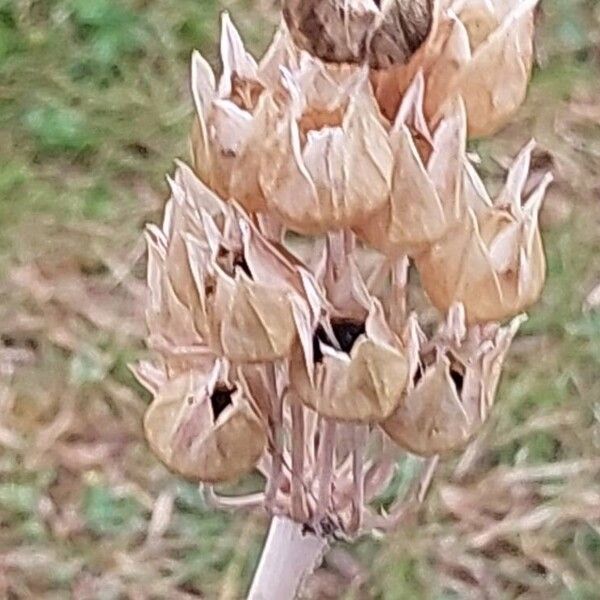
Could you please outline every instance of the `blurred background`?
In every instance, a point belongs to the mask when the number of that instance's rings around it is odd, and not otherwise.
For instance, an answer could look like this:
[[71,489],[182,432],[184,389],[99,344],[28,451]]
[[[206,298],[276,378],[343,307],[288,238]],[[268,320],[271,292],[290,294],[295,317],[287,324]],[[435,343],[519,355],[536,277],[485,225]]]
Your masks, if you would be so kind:
[[[195,487],[168,473],[148,452],[141,430],[141,417],[150,397],[134,382],[126,364],[144,355],[144,248],[141,235],[144,222],[158,219],[167,194],[164,174],[172,170],[174,157],[188,158],[187,139],[192,107],[188,87],[188,58],[195,47],[216,65],[218,14],[228,8],[253,52],[261,52],[277,22],[276,10],[268,0],[0,0],[0,597],[12,599],[242,599],[268,525],[264,514],[236,515],[214,511],[203,502]],[[544,0],[538,26],[537,65],[527,102],[510,126],[494,139],[471,144],[482,159],[481,169],[492,188],[500,182],[511,155],[533,135],[540,141],[533,168],[553,171],[556,177],[542,216],[550,271],[546,292],[512,350],[494,413],[480,438],[466,455],[445,463],[423,508],[390,537],[337,547],[309,583],[310,598],[390,599],[513,598],[598,599],[600,587],[600,6],[599,0]],[[410,478],[410,462],[399,471],[394,485],[400,490]]]

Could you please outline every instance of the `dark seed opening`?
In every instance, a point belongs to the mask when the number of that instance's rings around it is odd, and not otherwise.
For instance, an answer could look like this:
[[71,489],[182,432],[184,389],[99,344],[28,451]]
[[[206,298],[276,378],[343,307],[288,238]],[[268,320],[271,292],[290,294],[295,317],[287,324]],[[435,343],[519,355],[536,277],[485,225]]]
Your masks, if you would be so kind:
[[462,392],[464,383],[464,374],[453,367],[451,367],[450,372],[450,376],[456,388],[458,395],[460,396]]
[[[346,353],[349,354],[358,338],[365,333],[365,323],[349,320],[340,319],[331,321],[331,327],[341,350]],[[315,363],[321,362],[323,358],[320,346],[320,341],[329,345],[332,343],[323,327],[320,324],[317,328],[313,337],[313,355]]]
[[413,388],[416,388],[420,381],[422,380],[423,376],[423,366],[422,368],[420,364],[415,371],[412,382],[413,386]]
[[234,257],[233,265],[242,269],[248,277],[252,278],[252,274],[249,267],[244,255],[240,253],[236,253]]
[[232,405],[232,395],[235,391],[235,388],[230,389],[223,386],[217,386],[210,397],[210,401],[213,414],[213,421],[217,420],[219,416],[228,406]]
[[221,268],[230,275],[233,276],[235,272],[235,268],[238,267],[244,271],[248,277],[253,278],[248,264],[242,251],[238,250],[232,250],[222,245],[219,248],[216,259]]

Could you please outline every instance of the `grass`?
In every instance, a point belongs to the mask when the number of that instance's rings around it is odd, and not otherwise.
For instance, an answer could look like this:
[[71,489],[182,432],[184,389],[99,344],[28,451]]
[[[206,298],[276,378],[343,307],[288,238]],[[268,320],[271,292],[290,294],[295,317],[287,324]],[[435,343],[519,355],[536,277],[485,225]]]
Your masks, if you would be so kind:
[[[216,63],[215,31],[220,5],[200,0],[0,0],[0,459],[0,596],[11,598],[243,598],[267,524],[263,515],[228,515],[208,508],[194,487],[169,474],[147,451],[139,423],[148,398],[128,374],[127,363],[143,354],[143,248],[139,237],[143,223],[157,218],[167,192],[163,179],[175,156],[186,158],[191,106],[187,91],[187,61],[194,46]],[[600,377],[600,313],[581,308],[600,275],[600,205],[600,106],[598,99],[600,8],[593,0],[547,0],[539,37],[539,63],[528,100],[512,125],[494,139],[476,143],[488,181],[497,183],[508,158],[532,134],[541,142],[535,165],[552,167],[557,179],[543,214],[550,277],[542,300],[514,346],[493,417],[470,454],[446,463],[423,510],[394,535],[339,549],[344,561],[331,559],[310,583],[314,598],[441,599],[474,597],[592,599],[600,584]],[[262,49],[274,20],[267,6],[250,0],[225,3],[255,51]],[[348,560],[360,577],[351,582]]]

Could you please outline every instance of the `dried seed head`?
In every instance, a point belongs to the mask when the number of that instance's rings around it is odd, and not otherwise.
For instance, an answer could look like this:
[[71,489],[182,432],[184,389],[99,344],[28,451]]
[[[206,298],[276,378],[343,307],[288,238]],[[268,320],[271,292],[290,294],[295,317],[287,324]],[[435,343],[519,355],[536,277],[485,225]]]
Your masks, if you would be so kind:
[[427,0],[283,0],[283,14],[293,39],[300,48],[327,62],[346,63],[367,63],[376,68],[386,68],[393,64],[405,64],[425,39],[431,24],[433,1]]
[[425,345],[422,349],[419,362],[412,367],[409,388],[393,415],[381,424],[385,432],[400,446],[418,455],[429,456],[451,452],[463,448],[486,419],[493,404],[504,358],[523,318],[517,317],[508,327],[466,331],[462,307],[455,305],[450,311],[447,325],[429,347]]
[[232,481],[253,470],[266,447],[266,437],[262,424],[238,386],[228,381],[223,364],[218,361],[205,371],[190,371],[173,379],[167,379],[164,373],[161,383],[151,390],[155,397],[144,418],[144,429],[149,445],[158,458],[171,469],[190,479],[210,483]]
[[524,100],[533,62],[533,35],[534,13],[538,0],[505,0],[499,1],[473,0],[452,0],[437,4],[437,10],[428,39],[405,66],[395,66],[373,74],[376,96],[385,115],[393,120],[403,95],[418,71],[423,70],[426,81],[425,115],[430,122],[436,123],[444,112],[446,102],[457,93],[463,97],[467,109],[469,133],[471,137],[490,135],[502,127]]
[[[453,303],[464,303],[468,323],[477,323],[504,320],[525,310],[538,300],[544,284],[546,267],[538,220],[538,215],[546,189],[553,178],[548,174],[523,202],[533,143],[529,143],[517,158],[509,172],[506,185],[493,206],[480,202],[481,209],[469,208],[463,222],[425,252],[417,257],[416,262],[424,289],[434,306],[446,312]],[[484,188],[479,181],[471,190]]]

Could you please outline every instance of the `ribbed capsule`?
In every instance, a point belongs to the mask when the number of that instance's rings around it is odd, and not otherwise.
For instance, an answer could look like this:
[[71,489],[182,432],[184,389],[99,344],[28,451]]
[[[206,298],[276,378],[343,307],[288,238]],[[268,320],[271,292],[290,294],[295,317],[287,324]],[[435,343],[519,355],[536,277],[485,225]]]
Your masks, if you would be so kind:
[[467,111],[469,137],[478,137],[492,134],[504,126],[524,100],[533,62],[534,11],[539,0],[439,0],[434,11],[434,21],[427,39],[408,64],[374,72],[373,77],[377,98],[384,113],[390,119],[394,118],[402,97],[418,71],[422,69],[426,80],[425,114],[430,123],[436,123],[446,111],[448,101],[458,94],[464,99]]
[[408,388],[393,415],[381,423],[381,427],[395,443],[412,453],[423,456],[446,454],[464,447],[485,421],[493,405],[503,362],[512,340],[524,318],[518,316],[505,329],[495,325],[468,330],[465,326],[463,308],[456,304],[450,311],[447,325],[432,343],[428,343],[422,332],[417,336],[421,339],[421,349],[418,355],[418,361],[412,363]]
[[213,483],[233,481],[253,470],[266,448],[266,434],[262,424],[239,384],[230,381],[223,363],[216,361],[203,371],[192,370],[171,379],[156,369],[151,373],[146,365],[139,365],[139,380],[153,393],[154,398],[144,417],[144,429],[147,441],[155,455],[170,469],[191,480]]
[[[289,229],[305,234],[315,234],[360,224],[383,207],[388,197],[392,172],[393,158],[385,125],[371,91],[365,70],[353,71],[338,84],[324,66],[317,63],[304,61],[300,71],[286,74],[284,81],[289,93],[289,102],[284,116],[269,129],[263,147],[263,157],[260,182],[269,207]],[[316,89],[326,89],[321,102],[310,102]],[[309,69],[316,71],[307,76],[303,70]]]
[[[477,323],[505,320],[527,309],[539,299],[545,281],[546,269],[545,256],[539,228],[538,215],[546,190],[553,177],[548,173],[526,198],[524,193],[534,143],[530,143],[524,148],[510,169],[505,187],[492,205],[487,205],[482,197],[479,208],[469,208],[461,224],[449,231],[446,236],[417,257],[416,262],[424,289],[432,303],[444,313],[455,303],[463,303],[468,323]],[[477,182],[472,189],[484,189]]]
[[395,122],[389,134],[390,143],[393,154],[393,168],[388,202],[381,211],[355,228],[357,235],[372,247],[389,256],[416,255],[441,238],[457,224],[466,211],[467,202],[462,192],[466,155],[466,116],[463,101],[456,97],[453,106],[439,123],[434,133],[431,137],[422,112],[425,81],[420,72],[405,96]]
[[[179,168],[178,175],[171,183],[173,194],[167,206],[162,227],[149,226],[147,236],[149,252],[149,283],[152,301],[148,319],[150,330],[159,329],[166,338],[176,336],[173,343],[205,345],[215,354],[224,356],[235,362],[263,362],[288,356],[297,337],[297,329],[292,308],[293,304],[302,305],[311,316],[318,312],[319,295],[316,283],[305,268],[287,251],[264,238],[239,207],[221,201],[187,169]],[[177,183],[177,178],[189,181],[186,188]]]
[[263,125],[255,120],[256,107],[265,90],[272,90],[277,86],[280,64],[289,64],[296,52],[291,48],[287,37],[282,31],[276,34],[270,47],[259,64],[246,50],[240,36],[226,13],[223,13],[220,52],[223,65],[223,71],[218,83],[208,62],[196,51],[192,54],[191,75],[191,86],[196,113],[191,140],[195,171],[202,181],[224,199],[234,198],[248,210],[252,212],[265,209],[264,198],[258,183],[256,165],[251,159],[264,134]]
[[388,417],[397,405],[405,387],[408,373],[407,344],[390,329],[380,302],[369,294],[351,255],[333,263],[330,252],[326,252],[319,280],[323,282],[328,302],[327,311],[315,328],[311,328],[307,318],[304,327],[299,328],[301,345],[297,347],[290,360],[290,380],[292,392],[297,399],[323,416],[344,421],[375,422]]
[[297,46],[328,63],[366,63],[373,67],[380,68],[406,63],[426,38],[432,19],[432,0],[313,0],[283,0],[282,5],[283,16]]

